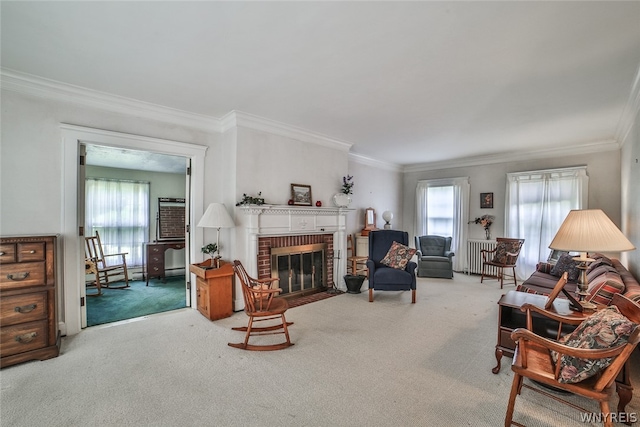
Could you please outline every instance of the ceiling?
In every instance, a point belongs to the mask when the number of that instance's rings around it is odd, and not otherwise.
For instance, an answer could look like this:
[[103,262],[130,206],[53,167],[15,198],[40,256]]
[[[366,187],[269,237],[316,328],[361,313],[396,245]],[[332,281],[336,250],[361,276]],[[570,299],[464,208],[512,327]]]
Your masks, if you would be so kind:
[[640,66],[640,2],[593,1],[555,2],[434,2],[212,2],[1,2],[1,63],[3,68],[102,92],[219,119],[232,111],[247,113],[353,144],[351,153],[404,166],[487,155],[511,154],[616,141]]

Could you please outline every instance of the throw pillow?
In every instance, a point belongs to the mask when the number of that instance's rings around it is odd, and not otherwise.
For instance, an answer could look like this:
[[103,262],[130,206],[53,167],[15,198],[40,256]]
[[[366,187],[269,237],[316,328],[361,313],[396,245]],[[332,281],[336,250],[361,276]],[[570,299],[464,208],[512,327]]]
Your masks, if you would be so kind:
[[407,264],[415,254],[416,250],[400,243],[394,241],[392,245],[387,253],[380,263],[388,266],[394,268],[404,270]]
[[580,274],[580,270],[577,268],[578,262],[574,260],[572,255],[567,254],[563,254],[558,260],[550,272],[553,276],[560,277],[562,276],[564,272],[568,272],[568,282],[576,283]]
[[[590,349],[602,349],[611,348],[626,343],[637,325],[621,314],[616,306],[610,306],[593,314],[583,321],[573,332],[562,337],[559,342],[570,347]],[[601,370],[606,368],[611,362],[613,358],[606,358],[594,360],[590,360],[564,355],[560,359],[560,373],[559,382],[564,383],[576,383],[584,380],[596,374]],[[558,363],[558,352],[551,352],[554,362]]]
[[589,296],[586,300],[596,303],[607,305],[611,303],[614,294],[619,293],[623,293],[625,290],[625,286],[619,274],[608,272],[599,276],[592,281],[588,281],[588,290]]

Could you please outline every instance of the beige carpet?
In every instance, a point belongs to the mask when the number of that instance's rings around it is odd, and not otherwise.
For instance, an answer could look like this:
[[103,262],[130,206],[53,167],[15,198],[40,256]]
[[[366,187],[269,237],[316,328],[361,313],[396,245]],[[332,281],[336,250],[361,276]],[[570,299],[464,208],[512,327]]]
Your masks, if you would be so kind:
[[[410,304],[410,292],[376,292],[374,304],[367,301],[367,293],[341,295],[288,310],[288,320],[296,322],[290,329],[294,346],[278,352],[248,352],[228,347],[226,342],[242,340],[243,334],[230,328],[247,323],[243,312],[228,318],[212,323],[191,308],[152,316],[141,320],[90,328],[75,336],[64,338],[61,357],[4,368],[0,373],[0,425],[5,426],[463,426],[502,426],[511,382],[510,358],[503,359],[503,369],[497,376],[490,372],[495,365],[494,350],[497,334],[497,302],[502,292],[496,282],[479,283],[479,277],[456,274],[455,280],[419,279],[417,304]],[[585,426],[578,412],[525,390],[516,407],[515,419],[529,426]],[[634,354],[633,383],[640,384],[640,362]],[[640,390],[627,408],[630,412],[640,412]]]

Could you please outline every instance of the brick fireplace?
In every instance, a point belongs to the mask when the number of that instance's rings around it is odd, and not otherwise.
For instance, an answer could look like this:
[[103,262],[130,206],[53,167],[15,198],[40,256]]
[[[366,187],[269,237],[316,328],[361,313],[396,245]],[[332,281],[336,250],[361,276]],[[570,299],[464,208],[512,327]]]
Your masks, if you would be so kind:
[[[326,285],[347,289],[342,278],[346,273],[346,263],[344,257],[346,253],[346,215],[350,209],[331,207],[309,207],[274,205],[249,206],[238,207],[237,224],[238,254],[248,273],[254,277],[261,278],[271,277],[271,249],[284,247],[322,243],[326,244]],[[235,310],[244,308],[241,293],[236,290]]]

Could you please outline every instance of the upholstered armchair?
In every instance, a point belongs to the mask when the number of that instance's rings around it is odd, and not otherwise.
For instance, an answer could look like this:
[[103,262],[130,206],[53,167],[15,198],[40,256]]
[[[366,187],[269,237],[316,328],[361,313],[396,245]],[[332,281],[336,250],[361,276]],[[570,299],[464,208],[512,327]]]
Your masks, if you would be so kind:
[[[391,230],[377,230],[369,233],[369,258],[367,261],[367,265],[369,272],[369,301],[373,303],[373,290],[385,291],[412,290],[412,303],[415,303],[416,287],[416,280],[415,271],[418,265],[409,259],[415,254],[415,249],[408,247],[408,233],[403,231]],[[395,243],[405,246],[398,251],[389,264],[395,265],[395,267],[385,264],[389,259],[385,259],[389,250]]]
[[446,278],[453,278],[452,258],[455,254],[450,251],[452,238],[433,235],[428,235],[424,236],[415,236],[415,243],[417,251],[418,260],[417,264],[418,268],[417,273],[417,277]]

